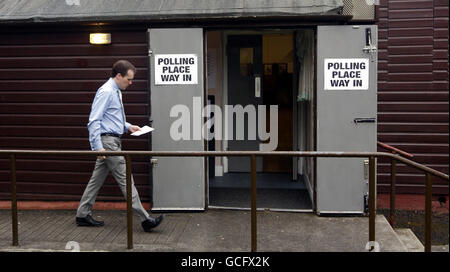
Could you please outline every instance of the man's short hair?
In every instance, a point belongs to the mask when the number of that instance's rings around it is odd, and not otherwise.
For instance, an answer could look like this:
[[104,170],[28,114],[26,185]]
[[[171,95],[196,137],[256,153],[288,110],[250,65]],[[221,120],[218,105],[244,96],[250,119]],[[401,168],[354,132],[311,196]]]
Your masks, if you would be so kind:
[[135,73],[136,73],[136,69],[133,64],[126,60],[120,60],[116,62],[115,62],[112,68],[112,72],[111,75],[113,78],[117,76],[116,75],[120,73],[122,76],[126,76],[129,70],[131,70]]

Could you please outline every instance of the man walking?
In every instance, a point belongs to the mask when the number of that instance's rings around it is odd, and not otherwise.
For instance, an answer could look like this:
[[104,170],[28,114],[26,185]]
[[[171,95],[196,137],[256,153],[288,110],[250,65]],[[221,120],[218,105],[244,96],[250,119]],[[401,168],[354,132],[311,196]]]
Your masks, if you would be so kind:
[[[135,67],[129,62],[125,60],[119,60],[113,65],[112,72],[112,77],[102,86],[98,90],[96,94],[92,106],[88,126],[91,149],[97,151],[121,151],[121,137],[123,133],[139,131],[140,127],[126,122],[121,92],[131,85],[136,71]],[[98,192],[110,171],[119,185],[124,196],[126,199],[126,166],[124,157],[114,156],[98,156],[93,174],[86,188],[82,197],[77,211],[76,222],[78,226],[103,226],[105,222],[93,220],[91,213],[91,209],[95,202]],[[142,228],[147,232],[159,225],[163,219],[163,215],[156,218],[151,218],[142,205],[132,177],[132,209],[140,216]]]

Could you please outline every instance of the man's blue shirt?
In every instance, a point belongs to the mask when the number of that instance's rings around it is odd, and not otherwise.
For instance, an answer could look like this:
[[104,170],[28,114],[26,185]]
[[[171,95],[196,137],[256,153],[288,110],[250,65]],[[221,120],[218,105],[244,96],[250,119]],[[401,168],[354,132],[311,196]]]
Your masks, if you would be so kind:
[[112,133],[120,135],[128,132],[130,125],[126,120],[121,97],[121,92],[117,85],[111,77],[106,83],[99,88],[95,96],[92,106],[88,125],[90,146],[92,150],[98,150],[102,148],[101,135],[103,133]]

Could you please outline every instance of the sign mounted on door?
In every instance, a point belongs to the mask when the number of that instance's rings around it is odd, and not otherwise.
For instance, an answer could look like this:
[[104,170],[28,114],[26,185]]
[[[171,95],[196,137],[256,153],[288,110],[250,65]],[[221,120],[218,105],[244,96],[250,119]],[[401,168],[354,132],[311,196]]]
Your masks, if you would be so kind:
[[155,55],[154,72],[155,70],[155,85],[174,85],[197,84],[198,82],[198,75],[197,71],[198,67],[197,55],[193,54],[161,54],[159,55]]
[[324,70],[325,90],[369,90],[369,59],[324,59]]

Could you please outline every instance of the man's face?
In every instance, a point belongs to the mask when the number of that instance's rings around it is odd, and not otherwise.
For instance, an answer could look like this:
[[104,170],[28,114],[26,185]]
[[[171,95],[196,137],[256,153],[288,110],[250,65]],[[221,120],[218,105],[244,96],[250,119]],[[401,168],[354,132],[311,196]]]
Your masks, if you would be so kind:
[[128,86],[132,84],[132,80],[134,79],[134,73],[132,70],[128,70],[127,74],[124,76],[123,77],[120,73],[116,75],[116,80],[118,87],[122,90],[124,90],[128,88]]

